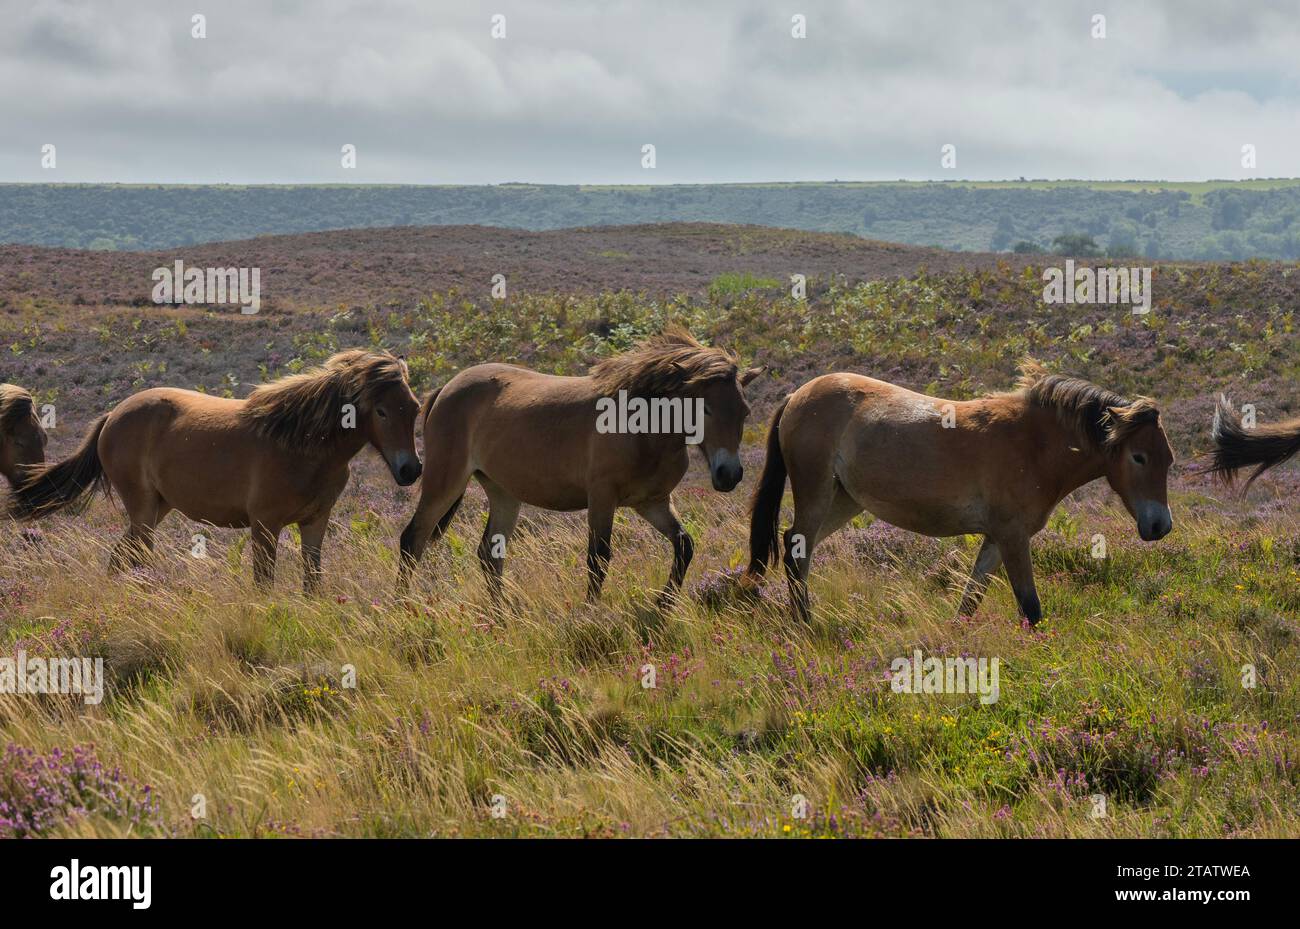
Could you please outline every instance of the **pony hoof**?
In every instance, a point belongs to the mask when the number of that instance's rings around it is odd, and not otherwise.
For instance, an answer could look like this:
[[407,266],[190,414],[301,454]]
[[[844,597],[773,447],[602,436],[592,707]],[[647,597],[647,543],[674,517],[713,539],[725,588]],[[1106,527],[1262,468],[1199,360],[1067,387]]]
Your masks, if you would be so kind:
[[735,597],[742,602],[757,603],[763,599],[763,580],[758,577],[747,573],[740,576],[736,581],[733,588]]

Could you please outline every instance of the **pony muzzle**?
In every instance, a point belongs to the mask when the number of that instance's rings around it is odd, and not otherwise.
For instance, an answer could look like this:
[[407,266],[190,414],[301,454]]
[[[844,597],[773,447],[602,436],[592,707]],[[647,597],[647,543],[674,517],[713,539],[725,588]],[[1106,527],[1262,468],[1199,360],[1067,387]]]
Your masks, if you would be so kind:
[[1140,538],[1144,541],[1156,541],[1166,536],[1172,529],[1172,517],[1170,509],[1167,505],[1154,502],[1146,502],[1137,507],[1137,525]]
[[390,465],[390,470],[398,486],[409,486],[420,478],[422,471],[422,466],[418,458],[414,454],[403,452],[396,455]]
[[709,461],[712,485],[715,490],[722,492],[728,492],[734,489],[740,482],[743,476],[743,468],[737,454],[723,449],[719,449],[713,453]]

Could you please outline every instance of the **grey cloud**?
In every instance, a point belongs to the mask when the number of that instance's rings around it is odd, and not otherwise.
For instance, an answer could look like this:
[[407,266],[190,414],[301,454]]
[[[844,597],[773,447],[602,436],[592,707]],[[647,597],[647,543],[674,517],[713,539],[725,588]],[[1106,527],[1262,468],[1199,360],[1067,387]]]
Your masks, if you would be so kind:
[[[1300,139],[1300,27],[1289,4],[1266,2],[1228,8],[1207,0],[1126,2],[1107,12],[1108,38],[1099,42],[1088,36],[1096,0],[1045,4],[1028,0],[980,4],[949,0],[922,2],[624,0],[612,3],[541,0],[472,3],[202,0],[189,9],[158,0],[0,1],[7,28],[0,36],[0,181],[491,183],[513,180],[608,183],[1029,176],[1188,179],[1241,176],[1240,145],[1257,145],[1260,175],[1300,175],[1295,153]],[[958,170],[942,171],[938,149],[947,142],[958,146]],[[647,141],[658,146],[658,169],[642,171],[639,147]],[[58,145],[59,169],[40,169],[40,145]],[[207,15],[208,39],[190,39],[190,13]],[[358,145],[358,170],[339,167],[339,147]],[[794,12],[808,17],[808,39],[789,37]],[[508,38],[490,39],[490,16],[507,16]]]

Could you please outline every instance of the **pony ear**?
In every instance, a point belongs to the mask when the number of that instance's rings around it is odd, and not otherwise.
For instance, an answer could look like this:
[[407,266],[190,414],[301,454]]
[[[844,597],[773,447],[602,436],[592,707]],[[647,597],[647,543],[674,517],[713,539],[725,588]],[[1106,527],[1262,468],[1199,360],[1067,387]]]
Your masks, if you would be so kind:
[[1158,408],[1154,402],[1144,397],[1139,397],[1125,406],[1112,406],[1107,408],[1106,412],[1113,421],[1137,424],[1158,421],[1160,416]]
[[1113,445],[1125,439],[1136,427],[1149,423],[1158,423],[1160,416],[1159,411],[1154,402],[1146,398],[1137,398],[1126,406],[1106,406],[1102,419],[1107,445]]
[[767,370],[766,366],[758,366],[747,370],[740,375],[740,382],[742,386],[746,386],[756,378]]

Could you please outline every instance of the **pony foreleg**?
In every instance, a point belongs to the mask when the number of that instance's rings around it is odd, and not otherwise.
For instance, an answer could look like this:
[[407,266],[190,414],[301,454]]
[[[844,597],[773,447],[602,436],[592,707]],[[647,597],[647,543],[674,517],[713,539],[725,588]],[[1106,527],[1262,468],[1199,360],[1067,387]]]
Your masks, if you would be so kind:
[[599,599],[604,580],[612,553],[611,541],[615,510],[615,504],[601,501],[592,501],[588,508],[589,533],[587,559],[588,577],[587,601],[593,602]]
[[279,533],[282,527],[269,527],[260,522],[254,522],[251,530],[253,569],[255,585],[262,590],[268,590],[273,586]]
[[663,608],[671,604],[683,582],[693,556],[693,540],[683,527],[670,499],[636,508],[637,512],[673,544],[674,559],[668,582],[658,597],[658,607]]
[[1033,576],[1029,541],[1027,537],[1011,540],[1000,540],[998,544],[1009,580],[1017,599],[1021,615],[1032,625],[1036,625],[1041,618],[1041,607]]
[[299,524],[304,574],[303,583],[304,595],[313,596],[319,589],[322,577],[321,562],[321,551],[323,539],[328,527],[328,516],[311,523]]
[[969,580],[966,585],[957,613],[957,619],[974,617],[986,592],[990,575],[997,571],[1002,562],[1002,555],[997,545],[990,539],[986,537],[976,557]]

